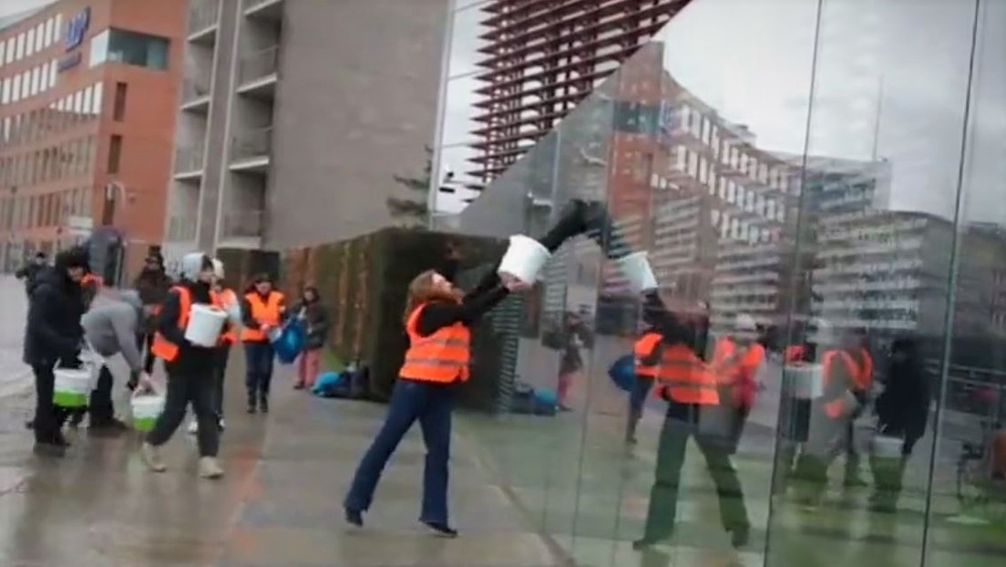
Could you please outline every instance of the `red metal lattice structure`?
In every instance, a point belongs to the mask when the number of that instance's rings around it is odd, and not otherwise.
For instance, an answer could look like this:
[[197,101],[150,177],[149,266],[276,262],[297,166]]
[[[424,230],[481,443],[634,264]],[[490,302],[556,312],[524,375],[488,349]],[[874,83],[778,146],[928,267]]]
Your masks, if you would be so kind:
[[493,0],[482,8],[488,17],[480,23],[488,30],[478,37],[487,43],[477,50],[484,57],[477,63],[484,71],[476,78],[485,85],[475,91],[482,99],[474,104],[479,110],[474,119],[480,126],[472,132],[479,140],[472,145],[480,154],[470,160],[479,167],[470,173],[481,182],[475,189],[483,187],[518,159],[624,61],[692,0]]

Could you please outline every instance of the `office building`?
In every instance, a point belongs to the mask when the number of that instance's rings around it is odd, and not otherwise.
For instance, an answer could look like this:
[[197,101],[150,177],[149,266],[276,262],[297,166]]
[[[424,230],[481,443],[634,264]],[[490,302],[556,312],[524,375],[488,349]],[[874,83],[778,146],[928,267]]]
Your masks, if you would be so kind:
[[165,251],[170,261],[191,250],[214,250],[219,247],[278,250],[299,245],[334,241],[368,232],[392,223],[385,200],[400,189],[393,176],[421,173],[434,129],[437,77],[447,0],[328,2],[277,0],[189,0],[185,46],[184,85],[177,103],[177,130],[173,175],[170,181]]
[[114,226],[126,243],[126,256],[132,266],[162,240],[165,190],[170,174],[175,102],[181,77],[181,35],[184,24],[184,0],[62,0],[7,20],[0,32],[0,219],[3,265],[10,270],[35,251],[52,252],[85,238],[98,226]]

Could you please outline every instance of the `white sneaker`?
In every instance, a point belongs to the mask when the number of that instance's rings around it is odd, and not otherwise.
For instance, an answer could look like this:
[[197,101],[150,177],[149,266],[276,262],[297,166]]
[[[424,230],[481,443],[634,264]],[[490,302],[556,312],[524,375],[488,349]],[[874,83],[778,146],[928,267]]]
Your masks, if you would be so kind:
[[220,431],[223,432],[225,429],[225,422],[223,418],[220,418],[218,422],[218,426]]
[[217,459],[213,457],[201,457],[199,461],[199,476],[206,479],[219,479],[224,475],[224,471],[219,465]]
[[161,459],[159,449],[147,442],[144,442],[141,449],[141,456],[143,461],[150,471],[159,473],[166,471],[166,466]]
[[194,419],[189,422],[188,428],[188,434],[192,435],[196,435],[198,432],[198,420]]

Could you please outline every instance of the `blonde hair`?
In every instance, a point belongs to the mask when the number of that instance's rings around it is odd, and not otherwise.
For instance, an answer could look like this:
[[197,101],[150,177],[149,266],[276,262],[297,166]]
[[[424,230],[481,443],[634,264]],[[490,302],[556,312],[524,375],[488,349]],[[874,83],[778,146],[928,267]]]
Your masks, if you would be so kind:
[[439,273],[435,270],[427,270],[416,276],[409,284],[405,308],[403,315],[403,324],[407,327],[409,319],[416,308],[425,303],[432,301],[446,301],[456,303],[460,301],[460,295],[455,292],[445,292],[437,288],[434,282],[434,277]]

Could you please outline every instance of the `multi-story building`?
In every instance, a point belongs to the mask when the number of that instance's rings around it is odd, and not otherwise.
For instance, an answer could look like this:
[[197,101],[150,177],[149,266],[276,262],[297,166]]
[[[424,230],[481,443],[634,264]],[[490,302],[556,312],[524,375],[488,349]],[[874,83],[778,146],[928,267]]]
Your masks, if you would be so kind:
[[184,0],[61,0],[8,20],[0,33],[0,226],[4,267],[11,268],[35,250],[51,252],[86,237],[95,226],[114,226],[124,237],[131,266],[162,240],[165,188],[170,175],[174,107],[181,76],[181,34],[184,24]]
[[347,238],[390,224],[386,201],[399,187],[393,176],[422,171],[435,123],[437,77],[447,0],[328,2],[281,0],[189,0],[183,90],[177,103],[178,121],[173,178],[170,182],[166,250],[169,260],[185,252],[223,247],[279,249]]

